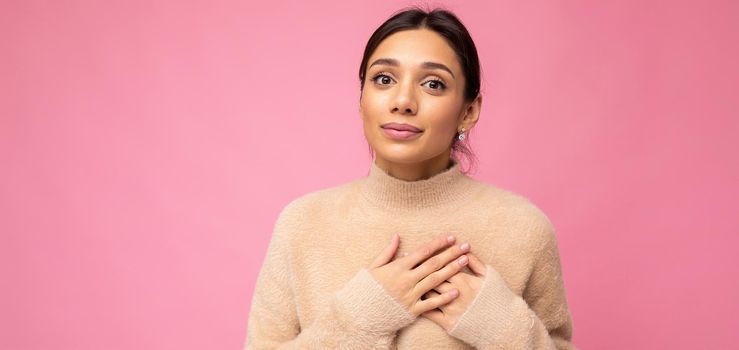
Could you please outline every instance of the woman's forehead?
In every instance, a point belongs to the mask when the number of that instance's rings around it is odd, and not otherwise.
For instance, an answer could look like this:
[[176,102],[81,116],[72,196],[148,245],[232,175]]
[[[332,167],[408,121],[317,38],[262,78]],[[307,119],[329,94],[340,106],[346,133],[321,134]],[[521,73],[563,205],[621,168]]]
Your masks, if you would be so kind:
[[[405,30],[394,33],[383,40],[374,51],[370,59],[368,64],[371,65],[379,59],[391,59],[399,65],[410,68],[431,68],[428,63],[434,63],[441,64],[449,68],[455,77],[460,76],[461,72],[455,51],[451,47],[444,38],[435,32],[425,29],[419,29],[415,30]],[[381,61],[381,63],[389,63],[386,61]]]

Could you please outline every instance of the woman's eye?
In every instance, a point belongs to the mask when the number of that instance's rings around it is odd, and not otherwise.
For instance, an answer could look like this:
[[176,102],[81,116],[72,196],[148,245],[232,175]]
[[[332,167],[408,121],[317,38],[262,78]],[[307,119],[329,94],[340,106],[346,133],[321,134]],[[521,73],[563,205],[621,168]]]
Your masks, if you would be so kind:
[[426,84],[432,89],[437,90],[444,90],[446,87],[446,85],[442,82],[439,80],[437,80],[433,79],[435,80],[430,80],[425,83]]
[[[392,83],[393,79],[385,73],[381,73],[372,78],[372,79],[375,84],[382,85],[388,85]],[[428,85],[428,87],[434,90],[442,91],[446,89],[446,85],[440,80],[436,79],[432,79],[424,83],[424,85]]]
[[379,83],[381,85],[386,85],[391,83],[392,81],[392,79],[388,76],[384,74],[379,74],[373,78],[374,83],[378,83],[378,78],[381,78]]

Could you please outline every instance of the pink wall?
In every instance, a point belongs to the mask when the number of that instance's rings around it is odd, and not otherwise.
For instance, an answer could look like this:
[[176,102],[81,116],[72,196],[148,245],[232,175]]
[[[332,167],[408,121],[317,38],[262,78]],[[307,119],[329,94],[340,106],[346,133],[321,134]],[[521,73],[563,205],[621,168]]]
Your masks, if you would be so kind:
[[[275,218],[284,204],[302,194],[365,175],[369,162],[357,110],[358,90],[357,71],[363,47],[374,28],[407,1],[361,2],[332,1],[256,4],[243,1],[111,1],[3,1],[0,10],[0,349],[236,349],[243,345],[251,295]],[[577,347],[585,349],[726,349],[739,347],[739,277],[738,164],[739,3],[735,1],[452,1],[444,3],[465,21],[478,45],[484,71],[483,111],[471,141],[481,161],[473,176],[528,196],[548,214],[557,228]]]

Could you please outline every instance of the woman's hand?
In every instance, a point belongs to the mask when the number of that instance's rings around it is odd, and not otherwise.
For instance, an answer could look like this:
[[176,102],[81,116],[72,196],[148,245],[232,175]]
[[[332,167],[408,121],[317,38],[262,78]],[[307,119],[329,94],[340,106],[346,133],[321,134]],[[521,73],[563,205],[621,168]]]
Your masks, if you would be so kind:
[[432,300],[452,290],[459,290],[459,296],[449,303],[438,307],[422,314],[422,316],[436,323],[448,332],[452,329],[461,316],[468,308],[477,295],[484,279],[485,269],[485,265],[476,257],[472,254],[468,252],[469,262],[469,266],[472,273],[461,271],[440,284],[432,290],[424,294],[423,298]]
[[[451,236],[440,236],[414,252],[397,259],[393,260],[399,245],[399,236],[395,233],[390,244],[375,260],[368,268],[373,277],[397,300],[407,307],[414,316],[418,316],[424,313],[438,308],[454,300],[461,293],[455,288],[448,288],[421,301],[421,297],[458,273],[468,263],[467,258],[462,255],[469,251],[469,244],[453,245],[455,238]],[[433,254],[440,249],[446,249],[437,255]]]

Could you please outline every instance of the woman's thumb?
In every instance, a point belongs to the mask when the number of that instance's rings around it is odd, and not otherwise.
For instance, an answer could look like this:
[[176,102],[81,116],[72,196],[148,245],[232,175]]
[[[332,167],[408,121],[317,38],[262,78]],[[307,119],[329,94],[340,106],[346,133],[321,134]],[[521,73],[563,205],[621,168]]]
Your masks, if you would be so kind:
[[399,235],[396,233],[393,235],[389,244],[380,254],[373,262],[370,266],[370,268],[376,268],[384,265],[388,263],[392,259],[396,252],[399,245]]

